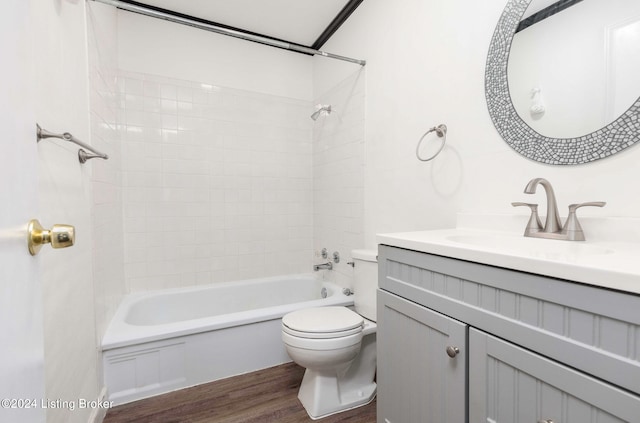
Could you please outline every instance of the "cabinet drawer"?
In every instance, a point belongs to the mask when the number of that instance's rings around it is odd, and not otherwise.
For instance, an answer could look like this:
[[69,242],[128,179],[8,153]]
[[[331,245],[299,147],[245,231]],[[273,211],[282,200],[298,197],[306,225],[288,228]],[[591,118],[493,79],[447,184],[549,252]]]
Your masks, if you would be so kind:
[[640,393],[640,296],[532,274],[381,245],[379,249],[379,287],[431,309],[561,362],[636,393]]
[[522,423],[537,423],[541,421],[549,421],[567,423],[619,423],[640,421],[640,397],[632,394],[485,333],[471,328],[469,334],[469,422]]

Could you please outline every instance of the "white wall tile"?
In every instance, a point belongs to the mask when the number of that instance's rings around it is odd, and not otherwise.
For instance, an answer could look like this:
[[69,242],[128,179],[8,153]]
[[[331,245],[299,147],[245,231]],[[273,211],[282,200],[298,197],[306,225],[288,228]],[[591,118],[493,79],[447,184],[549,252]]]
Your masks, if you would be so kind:
[[[313,217],[311,125],[307,120],[309,102],[221,87],[202,88],[205,84],[127,72],[125,90],[129,87],[131,100],[120,103],[123,126],[123,158],[122,167],[125,261],[126,280],[130,290],[134,291],[290,273],[310,270],[312,247],[312,225]],[[295,254],[305,264],[292,265],[289,259],[274,264],[266,258],[274,250],[286,256]],[[306,125],[292,121],[291,115],[304,117]],[[270,111],[268,120],[256,117]],[[163,250],[168,239],[172,244]]]
[[[328,248],[330,255],[337,250],[342,258],[341,262],[334,265],[334,272],[322,272],[322,277],[352,288],[352,268],[346,264],[350,259],[350,250],[364,248],[364,218],[363,214],[364,168],[364,71],[358,71],[317,98],[313,104],[331,104],[333,112],[326,116],[322,116],[314,123],[313,136],[313,235],[314,249],[317,253],[323,248]],[[315,262],[327,261],[316,254]],[[290,172],[305,172],[302,168],[295,169]],[[300,225],[304,223],[304,217],[301,217]],[[302,190],[298,193],[309,192]]]

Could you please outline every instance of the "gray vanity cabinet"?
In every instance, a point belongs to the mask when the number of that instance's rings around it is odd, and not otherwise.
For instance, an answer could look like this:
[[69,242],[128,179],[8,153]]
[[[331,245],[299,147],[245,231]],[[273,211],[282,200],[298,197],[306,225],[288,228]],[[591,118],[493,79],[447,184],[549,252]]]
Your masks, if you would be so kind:
[[[378,423],[608,423],[621,422],[640,423],[640,296],[562,280],[387,246],[379,245],[378,329]],[[459,352],[449,359],[447,347],[456,347]]]
[[639,406],[640,402],[638,397],[594,378],[483,332],[470,328],[469,333],[469,422],[488,422],[505,423],[509,422],[604,423],[640,422]]
[[378,384],[378,423],[432,422],[447,423],[463,423],[465,419],[465,409],[462,405],[465,397],[466,369],[466,325],[460,322],[394,295],[381,291],[378,297],[378,370],[377,379],[384,382]]

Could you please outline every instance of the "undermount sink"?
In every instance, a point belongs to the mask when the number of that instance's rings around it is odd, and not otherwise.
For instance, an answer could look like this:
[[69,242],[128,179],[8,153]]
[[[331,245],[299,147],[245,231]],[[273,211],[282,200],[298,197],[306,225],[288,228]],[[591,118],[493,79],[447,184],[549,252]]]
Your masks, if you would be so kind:
[[464,245],[499,251],[508,254],[526,255],[526,256],[556,260],[570,260],[573,258],[588,256],[613,254],[615,250],[600,246],[578,242],[541,239],[535,238],[529,238],[508,234],[501,235],[499,234],[466,234],[464,235],[450,235],[446,237],[447,240]]

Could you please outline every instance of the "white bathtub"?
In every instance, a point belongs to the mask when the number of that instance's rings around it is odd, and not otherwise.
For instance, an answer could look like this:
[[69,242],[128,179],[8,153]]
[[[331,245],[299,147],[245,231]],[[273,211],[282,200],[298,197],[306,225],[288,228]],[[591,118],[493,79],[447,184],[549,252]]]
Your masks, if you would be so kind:
[[[294,275],[145,293],[131,294],[123,300],[107,330],[102,343],[104,374],[110,400],[119,404],[284,363],[290,361],[281,341],[281,317],[288,312],[304,307],[334,305],[352,306],[352,297],[345,296],[337,285],[316,280],[313,275]],[[323,299],[320,292],[326,288],[327,297]]]

